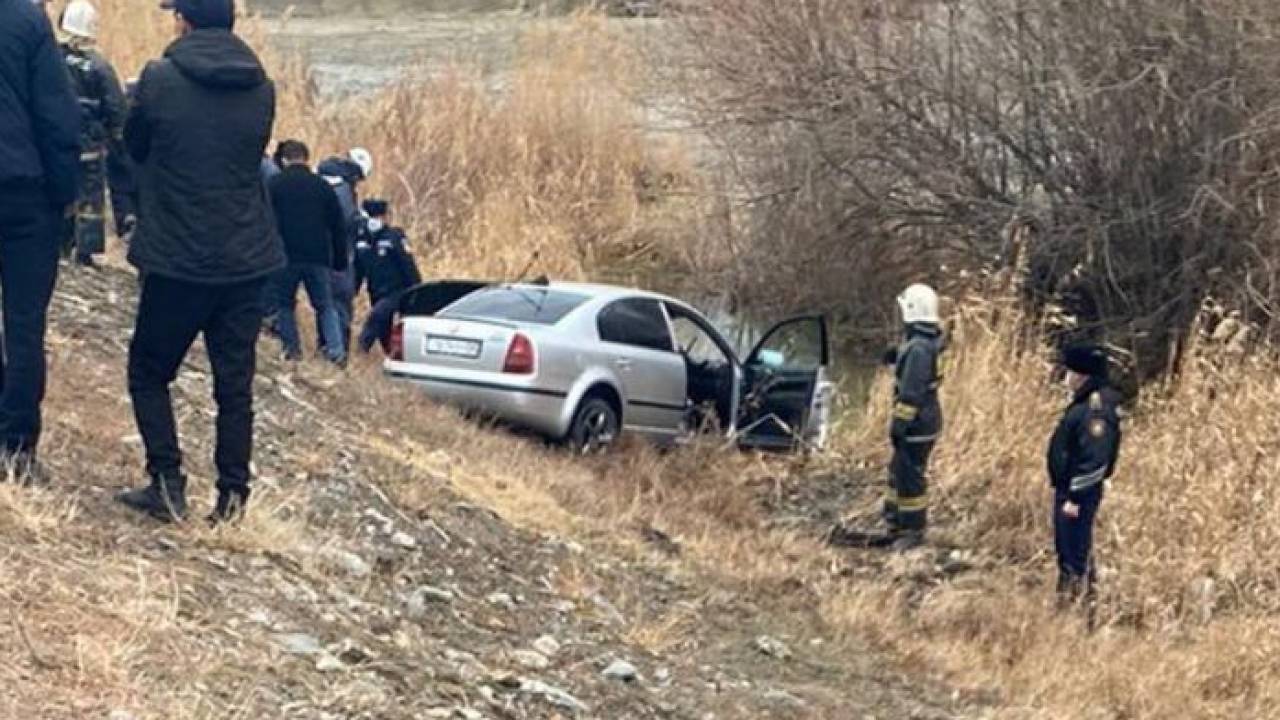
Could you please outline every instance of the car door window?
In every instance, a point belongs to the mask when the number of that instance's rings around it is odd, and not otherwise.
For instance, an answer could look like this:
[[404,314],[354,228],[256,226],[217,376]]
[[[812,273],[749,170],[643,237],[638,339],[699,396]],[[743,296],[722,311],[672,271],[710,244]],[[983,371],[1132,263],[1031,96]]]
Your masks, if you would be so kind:
[[598,317],[598,329],[602,341],[673,353],[674,347],[667,318],[659,302],[642,298],[633,298],[614,302],[602,310]]
[[727,363],[729,359],[726,354],[709,335],[705,329],[689,318],[676,316],[672,320],[672,327],[677,349],[689,360],[696,363]]
[[757,348],[750,360],[751,364],[764,366],[775,370],[792,371],[812,371],[826,365],[825,339],[821,322],[814,320],[800,320],[781,325],[774,329]]

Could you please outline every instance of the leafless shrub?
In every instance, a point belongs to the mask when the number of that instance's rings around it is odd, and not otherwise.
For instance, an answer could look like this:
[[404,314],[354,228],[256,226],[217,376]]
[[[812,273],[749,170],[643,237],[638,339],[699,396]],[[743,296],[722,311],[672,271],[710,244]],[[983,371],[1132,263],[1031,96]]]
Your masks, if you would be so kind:
[[1013,254],[1010,229],[1020,223],[1033,228],[1027,249],[1031,300],[1065,302],[1083,331],[1131,339],[1147,369],[1162,368],[1207,296],[1216,295],[1252,317],[1270,318],[1276,300],[1274,223],[1267,212],[1275,197],[1276,125],[1280,6],[1260,0],[1203,3],[1161,0],[972,0],[964,2],[685,0],[682,6],[695,111],[743,169],[739,180],[750,197],[752,245],[777,276],[804,277],[814,255],[825,259],[822,276],[845,280],[807,285],[807,299],[855,312],[865,306],[866,292],[916,276],[941,281],[941,265],[977,270],[1006,268]]

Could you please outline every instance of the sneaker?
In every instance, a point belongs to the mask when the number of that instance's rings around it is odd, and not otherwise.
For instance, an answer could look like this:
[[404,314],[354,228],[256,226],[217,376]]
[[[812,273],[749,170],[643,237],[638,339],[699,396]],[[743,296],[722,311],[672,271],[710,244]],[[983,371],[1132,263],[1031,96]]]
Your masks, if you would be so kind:
[[118,494],[116,500],[127,507],[146,514],[159,521],[168,523],[185,521],[187,510],[185,492],[187,481],[185,475],[168,476],[156,475],[148,486]]

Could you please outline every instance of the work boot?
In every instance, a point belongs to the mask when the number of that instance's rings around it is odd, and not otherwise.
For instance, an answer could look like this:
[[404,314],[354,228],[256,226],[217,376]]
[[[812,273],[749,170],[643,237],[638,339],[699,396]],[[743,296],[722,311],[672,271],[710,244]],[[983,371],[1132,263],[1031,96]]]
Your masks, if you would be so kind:
[[156,474],[148,486],[119,494],[116,498],[118,502],[162,522],[181,522],[185,520],[187,508],[185,494],[187,479],[181,475],[168,476]]
[[924,545],[925,541],[925,535],[923,531],[917,530],[911,531],[904,531],[897,533],[893,541],[890,545],[891,549],[897,552],[905,552],[916,549]]
[[210,527],[216,527],[220,525],[237,523],[244,517],[250,492],[246,488],[242,490],[236,489],[220,489],[212,512],[207,516],[206,521]]

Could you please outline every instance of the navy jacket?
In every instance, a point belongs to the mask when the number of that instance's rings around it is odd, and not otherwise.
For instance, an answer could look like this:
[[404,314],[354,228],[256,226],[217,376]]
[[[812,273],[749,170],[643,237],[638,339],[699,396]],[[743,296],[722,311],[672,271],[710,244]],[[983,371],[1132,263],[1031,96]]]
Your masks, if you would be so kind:
[[296,165],[287,167],[268,182],[271,203],[289,263],[299,265],[321,265],[336,271],[343,271],[348,267],[347,236],[346,225],[338,199],[328,183],[305,166]]
[[1078,504],[1092,495],[1102,492],[1103,482],[1113,475],[1119,455],[1122,435],[1118,410],[1119,394],[1104,380],[1095,379],[1086,384],[1075,396],[1052,436],[1047,455],[1047,463],[1050,483],[1059,497],[1065,497]]
[[896,383],[895,388],[895,405],[890,437],[896,442],[925,443],[935,441],[942,429],[943,419],[938,394],[940,381],[939,358],[944,346],[941,331],[934,325],[919,324],[908,326],[906,338],[894,354]]
[[227,284],[264,278],[285,266],[284,250],[269,210],[261,175],[261,161],[273,128],[276,93],[256,54],[240,39],[226,30],[202,29],[189,33],[171,44],[161,60],[150,62],[141,75],[125,128],[126,145],[138,166],[141,202],[138,227],[130,247],[129,260],[143,272],[194,283]]
[[371,302],[375,305],[382,300],[398,296],[402,292],[421,283],[421,276],[413,257],[409,252],[403,232],[397,228],[383,227],[373,231],[362,232],[356,241],[355,268],[356,293],[367,282]]
[[80,148],[80,112],[61,53],[42,9],[28,0],[0,0],[0,185],[42,184],[51,204],[61,207],[69,204],[77,197]]

